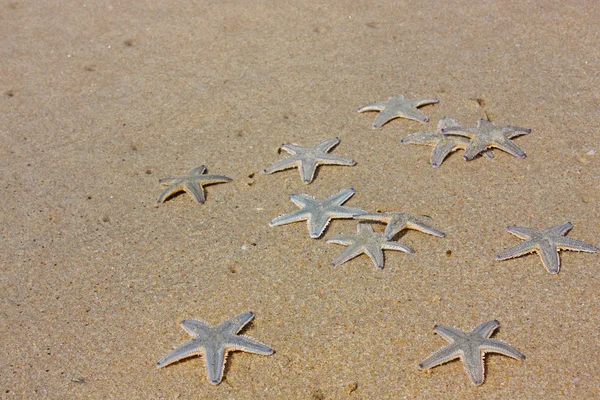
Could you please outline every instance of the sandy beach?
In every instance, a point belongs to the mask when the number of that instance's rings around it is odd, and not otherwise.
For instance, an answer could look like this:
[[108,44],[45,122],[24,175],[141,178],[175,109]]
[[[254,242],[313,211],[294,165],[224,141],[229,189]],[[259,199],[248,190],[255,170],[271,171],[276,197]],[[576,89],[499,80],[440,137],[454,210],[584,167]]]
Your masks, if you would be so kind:
[[[322,2],[210,1],[36,1],[0,0],[0,182],[3,194],[0,215],[0,399],[38,399],[587,399],[600,397],[600,318],[599,253],[561,251],[561,272],[550,275],[536,253],[498,263],[495,255],[521,242],[505,230],[509,224],[543,229],[571,221],[569,236],[600,247],[600,123],[600,4],[595,1]],[[357,191],[345,205],[372,211],[404,211],[432,217],[432,225],[447,234],[443,239],[410,230],[397,239],[415,250],[415,254],[385,251],[385,269],[377,269],[365,254],[334,268],[330,263],[345,247],[324,241],[335,234],[356,232],[356,220],[334,220],[320,239],[309,238],[306,222],[268,227],[273,218],[297,209],[288,196],[303,193],[323,200],[346,187]],[[233,351],[228,357],[223,381],[215,387],[207,381],[203,357],[193,357],[157,370],[156,361],[189,338],[179,323],[194,318],[214,325],[251,310],[257,317],[241,332],[275,349],[271,357]],[[482,117],[499,126],[514,125],[532,130],[513,141],[528,154],[523,160],[496,149],[493,159],[462,160],[462,150],[450,155],[438,169],[428,164],[432,148],[399,143],[408,134],[433,130],[444,116],[472,126]],[[524,362],[493,353],[485,356],[485,384],[474,387],[458,359],[424,372],[417,364],[448,343],[432,330],[437,323],[467,330],[495,318],[501,325],[492,337],[508,342],[528,357]],[[265,175],[262,170],[288,154],[278,150],[283,143],[313,144],[337,136],[342,141],[331,153],[356,160],[356,166],[320,166],[311,185],[303,184],[296,169]],[[200,205],[184,192],[155,207],[162,177],[182,175],[203,164],[209,173],[229,176],[232,182],[205,187],[206,202]],[[429,124],[398,118],[375,130],[371,128],[377,112],[357,113],[358,107],[388,99],[393,93],[412,98],[439,98],[439,103],[420,107]]]

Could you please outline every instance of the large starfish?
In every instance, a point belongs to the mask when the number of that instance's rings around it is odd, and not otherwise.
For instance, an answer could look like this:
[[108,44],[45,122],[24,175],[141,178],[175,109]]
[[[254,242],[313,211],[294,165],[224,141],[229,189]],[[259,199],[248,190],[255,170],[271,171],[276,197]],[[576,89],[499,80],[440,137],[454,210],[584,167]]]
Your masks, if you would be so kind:
[[538,230],[528,227],[508,226],[507,231],[525,241],[503,252],[496,257],[498,261],[517,257],[532,252],[537,252],[541,257],[543,264],[548,271],[553,274],[558,274],[560,267],[559,250],[568,250],[588,252],[594,252],[599,251],[597,247],[590,245],[580,240],[573,239],[565,236],[566,234],[573,226],[569,221],[565,224],[552,227],[545,230]]
[[364,220],[377,221],[386,223],[387,225],[383,235],[388,239],[392,239],[396,234],[405,229],[412,229],[420,231],[424,233],[439,237],[444,237],[446,234],[434,228],[428,224],[432,220],[430,217],[417,215],[405,212],[378,212],[376,213],[369,213],[356,216],[355,219]]
[[462,126],[448,127],[441,130],[445,136],[452,135],[464,136],[470,138],[471,140],[465,151],[463,158],[466,160],[471,160],[486,149],[494,147],[507,152],[519,158],[527,157],[525,152],[513,142],[509,139],[522,135],[531,133],[531,129],[522,128],[514,126],[508,126],[498,127],[484,119],[480,119],[475,126],[464,127]]
[[[439,167],[447,156],[451,153],[460,149],[464,150],[468,147],[470,140],[461,136],[445,136],[441,130],[452,127],[460,127],[456,119],[445,117],[438,122],[437,130],[433,132],[420,132],[411,134],[400,140],[402,143],[433,146],[433,150],[430,160],[430,164],[434,167]],[[493,153],[490,149],[482,153],[489,158],[493,158]]]
[[201,354],[205,360],[207,376],[211,384],[217,384],[221,382],[228,352],[238,350],[256,354],[267,355],[273,354],[273,349],[249,337],[236,334],[255,317],[251,311],[234,317],[215,327],[209,325],[203,322],[195,320],[184,320],[181,325],[193,339],[176,348],[158,361],[157,367],[161,368],[185,358]]
[[203,189],[203,185],[227,182],[231,181],[233,179],[220,175],[204,175],[206,168],[203,164],[202,166],[192,169],[188,175],[184,176],[163,178],[158,181],[161,185],[170,185],[166,190],[162,192],[157,201],[156,206],[164,202],[167,198],[176,193],[184,191],[191,195],[198,203],[202,204],[205,200]]
[[415,252],[411,248],[401,243],[393,241],[381,234],[375,233],[370,225],[362,223],[357,225],[357,234],[341,234],[335,235],[326,240],[327,243],[335,243],[349,246],[333,260],[332,265],[338,266],[363,253],[368,255],[378,269],[384,269],[384,257],[383,250],[396,250],[412,254]]
[[352,218],[357,215],[365,213],[365,211],[357,208],[353,208],[341,205],[346,201],[356,192],[353,188],[348,188],[324,200],[317,200],[313,197],[305,194],[294,194],[290,195],[291,201],[298,205],[301,209],[274,218],[269,224],[271,227],[300,221],[307,220],[309,232],[311,238],[316,238],[320,237],[331,219],[342,218]]
[[429,104],[437,103],[440,101],[436,98],[428,99],[423,98],[419,99],[405,99],[403,95],[397,94],[392,96],[386,101],[367,105],[358,109],[359,114],[366,111],[380,111],[373,124],[374,129],[379,128],[392,119],[400,117],[422,122],[427,122],[430,120],[416,108]]
[[499,326],[498,320],[492,320],[478,325],[469,332],[465,332],[459,329],[449,326],[434,325],[434,331],[450,342],[451,344],[437,351],[419,364],[419,369],[429,369],[459,357],[463,362],[467,373],[474,385],[481,385],[484,381],[485,368],[484,363],[484,357],[486,352],[490,352],[502,354],[517,359],[525,360],[525,356],[512,346],[502,341],[495,339],[489,339],[494,330]]
[[270,174],[274,172],[295,167],[298,167],[302,179],[305,184],[311,183],[318,165],[326,164],[350,166],[357,164],[354,160],[333,155],[327,152],[341,142],[339,138],[325,140],[320,142],[311,147],[303,147],[294,143],[280,146],[280,148],[293,155],[275,163],[264,171],[265,174]]

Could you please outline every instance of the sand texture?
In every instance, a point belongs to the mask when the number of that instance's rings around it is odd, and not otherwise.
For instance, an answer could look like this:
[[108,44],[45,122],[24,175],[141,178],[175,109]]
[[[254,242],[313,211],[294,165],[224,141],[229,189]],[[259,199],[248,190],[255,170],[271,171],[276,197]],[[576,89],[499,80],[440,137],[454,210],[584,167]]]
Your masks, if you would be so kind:
[[[0,338],[0,398],[110,399],[584,399],[600,397],[600,254],[561,252],[561,273],[550,275],[535,254],[497,263],[495,256],[520,241],[505,230],[508,224],[544,228],[572,221],[571,237],[600,246],[600,123],[600,4],[596,1],[399,1],[369,2],[157,1],[0,1]],[[305,222],[269,228],[271,218],[297,209],[288,196],[300,192],[322,199],[351,186],[357,192],[345,205],[373,211],[407,211],[433,217],[432,225],[448,235],[442,239],[411,230],[399,239],[417,253],[385,252],[386,267],[379,271],[364,254],[336,268],[330,263],[345,247],[324,241],[335,234],[356,232],[356,220],[333,220],[320,240],[310,239]],[[215,325],[248,310],[257,316],[242,332],[276,349],[271,357],[238,352],[229,354],[223,382],[215,387],[207,381],[201,356],[157,370],[156,361],[189,337],[179,325],[183,319],[199,319]],[[444,115],[471,126],[479,119],[532,129],[532,134],[513,139],[528,155],[522,160],[496,149],[493,160],[482,156],[466,163],[459,150],[436,169],[429,166],[430,147],[401,144],[400,139],[411,133],[433,130]],[[466,330],[494,318],[502,324],[493,337],[507,342],[528,356],[523,362],[499,355],[486,356],[486,383],[473,387],[458,360],[423,373],[417,364],[447,343],[432,331],[436,323]],[[331,153],[356,160],[356,166],[322,166],[310,185],[303,184],[296,169],[264,175],[262,170],[288,154],[277,152],[283,142],[310,145],[337,136],[342,141]],[[184,193],[155,208],[163,177],[182,175],[204,163],[210,173],[232,177],[233,182],[206,186],[206,203],[200,206]],[[398,118],[375,130],[371,128],[376,112],[357,113],[358,107],[384,100],[394,93],[441,100],[419,109],[431,119],[428,124]]]

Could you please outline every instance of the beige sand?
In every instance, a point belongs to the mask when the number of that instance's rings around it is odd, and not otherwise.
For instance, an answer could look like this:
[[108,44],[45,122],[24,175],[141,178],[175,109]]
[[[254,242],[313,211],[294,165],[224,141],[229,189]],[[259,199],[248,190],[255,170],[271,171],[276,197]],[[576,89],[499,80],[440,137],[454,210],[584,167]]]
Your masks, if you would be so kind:
[[[0,132],[1,136],[0,385],[2,398],[162,398],[279,399],[590,398],[600,396],[599,254],[563,252],[561,273],[550,276],[536,255],[495,263],[495,254],[519,242],[504,229],[511,224],[545,227],[572,221],[571,236],[599,246],[599,34],[600,9],[597,1],[480,2],[297,2],[292,6],[268,2],[209,2],[75,1],[69,2],[8,0],[0,3]],[[295,208],[287,195],[304,192],[321,198],[351,186],[358,192],[347,204],[371,210],[401,210],[430,215],[448,237],[441,239],[410,231],[402,240],[417,251],[414,256],[388,251],[385,270],[377,270],[365,256],[333,269],[329,262],[344,248],[309,238],[305,223],[269,228],[269,219]],[[272,346],[277,354],[268,357],[236,352],[229,357],[224,382],[215,388],[206,381],[202,358],[193,358],[158,371],[154,362],[188,337],[178,324],[185,318],[203,319],[214,324],[251,309],[257,317],[244,332]],[[495,160],[480,158],[468,163],[455,153],[437,170],[428,165],[431,148],[399,144],[405,135],[434,127],[443,115],[468,125],[485,115],[498,124],[512,124],[532,129],[532,134],[515,140],[529,155],[522,161],[497,150]],[[467,329],[495,317],[502,324],[495,337],[509,342],[528,356],[524,363],[499,355],[487,356],[485,384],[475,388],[457,361],[423,373],[416,364],[446,343],[431,330],[436,323]],[[265,176],[259,172],[277,158],[280,143],[294,141],[308,145],[336,135],[343,140],[334,153],[356,159],[355,167],[321,167],[312,185],[303,185],[296,170]],[[204,162],[211,172],[233,177],[232,183],[207,187],[207,202],[199,207],[188,195],[177,196],[155,209],[160,177],[182,174]],[[396,119],[379,130],[370,129],[375,113],[357,114],[356,109],[395,93],[413,97],[439,97],[440,104],[422,107],[431,124]],[[335,221],[325,235],[355,231],[355,221]]]

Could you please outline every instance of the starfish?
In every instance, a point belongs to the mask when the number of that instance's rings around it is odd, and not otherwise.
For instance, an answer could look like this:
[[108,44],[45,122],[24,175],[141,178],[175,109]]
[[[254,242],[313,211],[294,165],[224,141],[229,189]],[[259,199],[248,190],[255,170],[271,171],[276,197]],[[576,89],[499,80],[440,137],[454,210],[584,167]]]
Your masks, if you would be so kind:
[[157,201],[156,206],[164,202],[169,197],[175,193],[184,191],[193,196],[196,201],[201,204],[205,202],[205,198],[202,185],[205,185],[232,181],[232,179],[221,175],[203,175],[207,168],[203,165],[202,166],[192,169],[188,175],[184,176],[163,178],[158,181],[161,185],[170,185],[166,190],[162,192]]
[[295,167],[298,167],[302,180],[306,185],[312,182],[317,166],[324,164],[337,165],[352,166],[356,164],[354,160],[333,155],[327,152],[341,142],[339,138],[325,140],[320,142],[311,147],[302,147],[295,143],[281,146],[280,148],[293,155],[275,163],[264,171],[265,174],[270,174],[274,172]]
[[275,218],[268,224],[272,227],[295,222],[303,220],[307,220],[309,232],[311,238],[316,238],[320,237],[331,219],[342,218],[352,218],[357,215],[365,213],[365,211],[357,208],[353,208],[341,205],[349,199],[356,191],[352,188],[348,188],[324,200],[317,200],[313,197],[305,194],[294,194],[290,195],[291,201],[298,205],[301,209]]
[[439,237],[445,237],[445,233],[438,230],[427,224],[433,219],[429,217],[417,215],[405,212],[378,212],[376,213],[369,213],[356,216],[355,219],[364,220],[378,221],[387,223],[385,231],[383,235],[387,239],[391,240],[396,234],[405,229],[412,229],[420,231],[424,233]]
[[465,136],[472,139],[467,147],[463,156],[464,160],[471,160],[480,153],[489,148],[495,147],[515,156],[519,158],[526,158],[525,152],[509,139],[531,133],[531,129],[527,129],[514,126],[508,126],[498,127],[484,119],[480,119],[475,126],[465,127],[459,126],[443,128],[442,131],[445,136],[452,135]]
[[558,250],[568,250],[588,252],[594,252],[599,251],[597,247],[590,245],[580,240],[573,239],[565,236],[566,234],[573,226],[569,221],[565,224],[552,227],[545,230],[538,230],[527,227],[510,226],[507,228],[508,232],[520,238],[526,240],[525,241],[503,252],[496,257],[497,261],[513,258],[532,252],[538,252],[546,269],[553,274],[558,274],[560,266],[560,260],[558,254]]
[[494,330],[499,327],[499,323],[496,319],[478,325],[469,332],[465,332],[459,329],[449,326],[434,325],[434,331],[450,342],[451,344],[437,351],[419,364],[419,369],[429,369],[459,357],[463,361],[466,371],[474,385],[481,385],[484,381],[484,357],[486,352],[490,352],[502,354],[517,359],[524,360],[525,356],[512,346],[502,341],[495,339],[489,339]]
[[332,261],[332,266],[338,266],[354,258],[363,253],[368,255],[378,269],[384,269],[384,257],[383,250],[395,250],[413,254],[414,250],[398,242],[390,241],[390,239],[384,235],[374,232],[372,226],[363,223],[357,225],[357,234],[353,235],[349,234],[341,234],[335,235],[325,241],[328,243],[335,243],[349,246]]
[[365,111],[380,111],[380,113],[375,120],[373,124],[374,129],[379,128],[392,119],[400,117],[422,122],[427,122],[430,120],[416,108],[429,104],[437,103],[440,101],[436,98],[430,99],[420,98],[422,99],[407,99],[405,100],[403,95],[397,94],[398,95],[393,95],[386,101],[367,105],[358,109],[359,114]]
[[170,352],[158,361],[157,367],[160,368],[194,355],[203,355],[205,359],[207,377],[212,385],[221,383],[228,351],[238,350],[263,355],[270,355],[274,353],[273,349],[249,337],[236,334],[255,317],[251,311],[234,317],[215,327],[209,325],[203,322],[195,320],[183,320],[181,326],[193,338]]
[[[441,132],[445,128],[456,127],[460,126],[455,119],[444,117],[438,123],[437,131],[433,132],[421,132],[411,134],[401,140],[401,143],[415,144],[422,145],[426,145],[434,147],[432,153],[430,161],[431,165],[436,168],[440,166],[445,158],[451,153],[460,149],[465,150],[471,141],[461,136],[446,136]],[[490,149],[482,153],[490,159],[493,158],[493,153]]]

